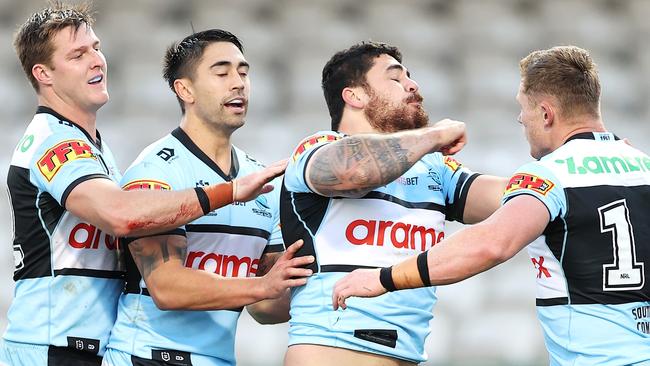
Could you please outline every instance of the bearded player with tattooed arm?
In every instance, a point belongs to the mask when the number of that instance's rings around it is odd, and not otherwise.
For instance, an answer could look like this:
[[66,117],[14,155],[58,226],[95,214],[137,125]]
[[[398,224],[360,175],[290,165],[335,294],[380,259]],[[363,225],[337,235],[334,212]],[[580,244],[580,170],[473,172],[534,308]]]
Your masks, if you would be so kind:
[[650,157],[625,143],[606,130],[600,115],[600,84],[596,67],[588,53],[580,48],[569,46],[533,52],[520,62],[521,82],[517,98],[521,108],[519,119],[536,161],[522,166],[511,179],[506,189],[502,207],[485,221],[456,233],[428,251],[393,266],[380,269],[355,271],[337,283],[332,294],[333,308],[346,307],[352,296],[374,297],[391,291],[458,282],[502,263],[527,246],[537,277],[537,310],[552,365],[650,365],[650,284],[645,281],[650,275]]
[[444,237],[445,219],[471,223],[482,220],[497,208],[506,179],[472,173],[451,157],[443,155],[457,153],[467,141],[463,122],[444,120],[429,126],[417,85],[401,62],[401,55],[396,48],[385,44],[369,42],[356,45],[333,56],[323,69],[323,89],[331,117],[332,131],[320,132],[305,139],[295,150],[286,172],[281,197],[281,220],[285,242],[301,238],[305,242],[297,254],[313,256],[317,259],[308,267],[315,272],[305,286],[292,291],[289,343],[284,365],[410,365],[427,360],[424,346],[435,301],[435,290],[428,288],[393,294],[380,299],[354,299],[347,311],[332,311],[329,304],[334,283],[346,273],[358,268],[375,268],[390,265],[429,248]]

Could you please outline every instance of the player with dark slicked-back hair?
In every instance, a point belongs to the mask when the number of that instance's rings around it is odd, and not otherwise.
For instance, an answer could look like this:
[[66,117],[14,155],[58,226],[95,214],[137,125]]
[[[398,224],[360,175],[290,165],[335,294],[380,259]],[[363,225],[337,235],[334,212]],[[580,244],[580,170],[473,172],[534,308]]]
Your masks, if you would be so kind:
[[282,231],[286,242],[302,238],[305,244],[296,255],[315,256],[315,262],[309,266],[315,273],[303,287],[292,292],[289,346],[285,360],[287,366],[364,365],[410,365],[427,360],[424,345],[436,299],[434,289],[420,289],[376,299],[355,299],[346,312],[334,312],[329,304],[334,282],[356,268],[381,267],[399,262],[404,256],[422,252],[443,239],[445,219],[473,223],[481,220],[497,209],[506,179],[473,173],[450,156],[465,145],[465,128],[462,122],[444,120],[428,127],[428,116],[423,107],[418,84],[410,77],[397,47],[375,42],[364,42],[337,53],[326,64],[322,73],[322,86],[331,118],[332,131],[323,131],[308,137],[298,145],[287,168],[281,196]]
[[[229,205],[188,224],[156,236],[129,238],[126,249],[127,280],[124,293],[120,298],[117,321],[112,331],[104,361],[109,366],[171,365],[219,366],[235,364],[234,345],[237,322],[243,306],[261,324],[288,321],[288,288],[303,285],[311,271],[300,267],[311,262],[309,257],[291,258],[302,242],[290,246],[284,254],[279,222],[279,190],[259,196],[254,202]],[[142,182],[153,182],[170,190],[185,189],[212,183],[230,182],[242,175],[262,170],[263,166],[231,143],[231,135],[244,125],[250,92],[249,65],[243,54],[241,41],[231,33],[220,29],[212,29],[192,34],[167,49],[163,74],[180,103],[183,115],[179,127],[144,150],[124,175],[122,183],[126,189],[151,189],[152,185],[143,186]]]
[[[14,223],[15,293],[8,315],[8,325],[0,350],[0,362],[14,366],[55,365],[100,365],[116,314],[117,300],[123,285],[124,266],[118,236],[147,235],[173,229],[235,201],[247,201],[272,188],[266,184],[285,169],[282,162],[248,176],[224,183],[172,192],[150,191],[122,191],[118,183],[121,177],[111,151],[96,129],[96,113],[109,99],[107,88],[107,65],[98,39],[92,28],[93,18],[88,4],[68,5],[57,1],[29,17],[16,33],[14,45],[21,64],[38,97],[38,108],[13,154],[7,178]],[[141,184],[162,188],[153,181]]]
[[489,269],[507,260],[527,246],[537,279],[536,304],[552,366],[650,365],[650,283],[645,281],[650,278],[650,157],[621,140],[605,128],[600,113],[600,83],[596,66],[586,50],[573,46],[563,46],[533,52],[520,61],[521,83],[516,98],[522,109],[518,119],[523,128],[534,161],[519,168],[507,184],[502,207],[484,222],[458,232],[428,251],[390,267],[380,269],[355,271],[337,283],[332,294],[333,308],[345,307],[351,296],[373,297],[391,291],[454,283]]

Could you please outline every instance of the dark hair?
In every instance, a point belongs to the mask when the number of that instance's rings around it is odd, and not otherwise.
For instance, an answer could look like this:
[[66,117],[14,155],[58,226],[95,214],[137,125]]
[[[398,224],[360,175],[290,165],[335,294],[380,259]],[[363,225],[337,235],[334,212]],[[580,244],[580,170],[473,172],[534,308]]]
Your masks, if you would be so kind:
[[537,95],[550,95],[556,98],[560,105],[560,113],[564,118],[577,114],[586,113],[599,118],[599,103],[601,88],[599,80],[597,67],[586,50],[573,46],[562,46],[545,50],[535,51],[520,61],[520,69],[522,81],[522,91],[534,102]]
[[336,53],[325,65],[322,72],[322,86],[325,98],[331,119],[331,126],[332,130],[338,130],[341,120],[345,104],[342,98],[342,90],[347,87],[367,86],[366,74],[372,67],[376,58],[384,54],[391,56],[401,63],[402,61],[402,56],[398,48],[383,43],[375,42],[362,42],[342,51]]
[[14,46],[24,71],[27,77],[35,90],[39,92],[39,85],[32,73],[33,65],[42,64],[50,65],[54,47],[52,40],[58,32],[70,26],[74,27],[76,32],[83,23],[90,27],[94,21],[91,11],[91,5],[88,1],[74,5],[68,4],[58,1],[50,1],[48,7],[30,16],[27,20],[17,31],[14,38]]
[[[174,81],[181,78],[188,78],[192,79],[196,66],[200,60],[206,47],[211,44],[217,42],[229,42],[233,44],[243,53],[243,47],[241,41],[233,34],[227,31],[219,29],[211,29],[189,35],[179,42],[173,44],[167,49],[164,60],[163,75],[172,91],[176,94],[174,87]],[[177,95],[177,99],[180,105],[182,112],[185,113],[185,108],[184,103]]]

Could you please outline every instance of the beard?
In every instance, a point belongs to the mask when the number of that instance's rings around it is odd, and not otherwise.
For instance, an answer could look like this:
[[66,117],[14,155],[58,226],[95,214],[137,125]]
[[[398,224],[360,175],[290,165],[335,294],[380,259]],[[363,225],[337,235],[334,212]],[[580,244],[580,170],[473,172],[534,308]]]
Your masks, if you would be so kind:
[[370,125],[376,130],[382,132],[389,133],[420,128],[428,125],[428,113],[420,106],[409,105],[408,103],[415,102],[422,102],[423,98],[417,93],[412,94],[401,103],[397,105],[392,104],[372,91],[370,93],[370,100],[364,111],[364,113]]

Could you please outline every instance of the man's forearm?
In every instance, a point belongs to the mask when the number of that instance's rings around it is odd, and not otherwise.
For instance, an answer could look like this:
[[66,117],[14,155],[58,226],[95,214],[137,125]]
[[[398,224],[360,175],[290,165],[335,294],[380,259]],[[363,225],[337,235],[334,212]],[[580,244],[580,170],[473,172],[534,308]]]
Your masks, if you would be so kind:
[[402,175],[423,156],[428,153],[439,149],[437,135],[437,131],[433,128],[426,128],[387,135],[372,134],[351,136],[325,146],[316,152],[309,162],[307,169],[307,179],[309,186],[321,195],[328,196],[360,197],[376,188],[390,183]]

